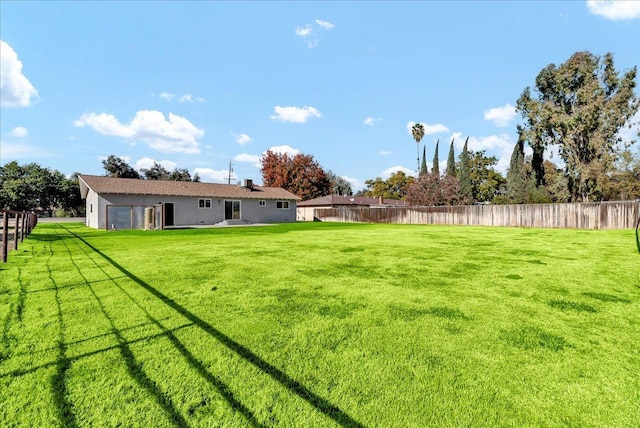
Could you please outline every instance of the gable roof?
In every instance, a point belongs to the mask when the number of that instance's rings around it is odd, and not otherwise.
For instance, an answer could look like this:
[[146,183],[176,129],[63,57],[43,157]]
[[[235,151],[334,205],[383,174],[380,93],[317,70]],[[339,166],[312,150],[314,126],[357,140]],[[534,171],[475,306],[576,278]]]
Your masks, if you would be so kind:
[[216,198],[259,199],[300,200],[296,195],[282,188],[255,186],[251,189],[237,185],[210,183],[179,181],[151,180],[85,175],[79,175],[80,188],[82,197],[86,198],[89,189],[99,194],[159,195],[166,196],[182,196]]
[[333,195],[329,195],[321,197],[296,203],[298,207],[332,206],[332,207],[343,206],[393,206],[391,207],[405,206],[406,202],[401,200],[383,199],[382,201],[378,198],[371,197],[357,196]]

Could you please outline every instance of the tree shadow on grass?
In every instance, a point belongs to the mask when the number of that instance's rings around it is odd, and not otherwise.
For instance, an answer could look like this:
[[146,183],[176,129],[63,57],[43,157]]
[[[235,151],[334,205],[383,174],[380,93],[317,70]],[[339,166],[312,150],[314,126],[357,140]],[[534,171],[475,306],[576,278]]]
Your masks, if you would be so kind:
[[272,365],[243,345],[237,342],[182,306],[172,299],[139,278],[78,235],[62,226],[69,233],[74,236],[110,264],[157,298],[203,330],[235,353],[267,374],[290,391],[306,401],[322,413],[343,427],[360,427],[364,426],[342,410],[297,381],[281,370]]
[[54,293],[56,304],[59,329],[57,341],[58,355],[55,363],[56,369],[55,373],[51,379],[51,384],[54,400],[57,406],[58,416],[61,421],[63,426],[73,428],[78,426],[75,416],[72,409],[72,404],[68,399],[68,392],[67,388],[66,375],[71,363],[67,355],[67,347],[65,339],[65,326],[59,293],[58,284],[54,278],[50,264],[50,260],[53,255],[51,250],[46,263],[49,274],[49,278],[54,288]]
[[[117,327],[113,319],[108,313],[104,304],[95,291],[89,280],[84,275],[81,269],[73,258],[73,255],[66,242],[63,241],[69,255],[71,262],[85,282],[87,287],[96,300],[102,314],[108,321],[111,327],[111,331],[115,336],[118,343],[117,347],[125,363],[130,376],[143,388],[148,391],[155,400],[164,410],[175,424],[180,427],[187,427],[188,423],[175,407],[170,397],[165,394],[152,379],[149,378],[143,369],[141,363],[137,361],[128,343],[125,339],[122,333]],[[65,416],[64,407],[67,402],[62,402],[58,407],[62,411],[63,421]],[[61,383],[64,385],[64,379]]]
[[[237,399],[227,385],[214,375],[210,373],[203,363],[195,357],[177,337],[174,332],[166,328],[159,320],[154,317],[128,292],[116,281],[119,277],[114,278],[106,271],[94,260],[96,267],[101,270],[104,275],[111,280],[112,284],[116,286],[122,293],[126,295],[133,304],[140,309],[151,322],[162,331],[161,335],[169,339],[173,345],[183,356],[188,363],[226,399],[233,409],[239,411],[247,420],[252,426],[261,427],[265,426],[258,421],[249,408]],[[90,255],[85,248],[80,245],[76,241],[76,245],[82,251],[91,259]],[[194,413],[191,410],[190,414]]]

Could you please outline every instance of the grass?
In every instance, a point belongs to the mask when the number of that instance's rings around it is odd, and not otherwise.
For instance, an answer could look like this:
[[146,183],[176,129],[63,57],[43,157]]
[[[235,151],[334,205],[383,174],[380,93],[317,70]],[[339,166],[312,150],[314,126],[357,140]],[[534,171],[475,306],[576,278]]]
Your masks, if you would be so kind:
[[77,224],[40,224],[0,269],[0,418],[5,426],[239,426],[368,426],[391,427],[432,426],[519,426],[632,427],[640,418],[640,261],[632,231],[602,231],[309,223],[261,227],[160,231],[96,231]]

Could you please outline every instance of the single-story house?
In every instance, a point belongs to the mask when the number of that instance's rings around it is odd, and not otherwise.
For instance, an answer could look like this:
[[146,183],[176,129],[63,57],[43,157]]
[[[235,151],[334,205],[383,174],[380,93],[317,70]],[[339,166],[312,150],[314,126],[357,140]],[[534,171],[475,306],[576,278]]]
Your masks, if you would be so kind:
[[167,227],[186,227],[200,225],[255,223],[279,223],[296,221],[296,204],[299,199],[295,194],[281,188],[255,186],[250,179],[236,185],[193,182],[133,179],[86,175],[79,175],[81,197],[86,200],[86,225],[98,229],[159,229]]
[[314,199],[303,201],[297,203],[297,212],[296,217],[298,221],[314,221],[314,209],[331,208],[369,207],[373,208],[380,207],[405,207],[407,202],[400,200],[385,199],[381,197],[347,196],[343,195],[329,195],[320,197]]

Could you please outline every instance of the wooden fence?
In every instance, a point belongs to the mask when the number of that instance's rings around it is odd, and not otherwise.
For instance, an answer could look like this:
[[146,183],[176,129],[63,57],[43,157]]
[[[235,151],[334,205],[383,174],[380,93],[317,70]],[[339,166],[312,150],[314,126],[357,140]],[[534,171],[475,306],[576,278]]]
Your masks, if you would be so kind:
[[621,229],[634,228],[640,216],[640,201],[624,201],[622,202],[585,203],[506,205],[442,206],[393,208],[389,207],[373,208],[343,208],[315,209],[314,219],[321,221],[379,223],[495,226],[552,228],[599,229]]
[[0,230],[1,239],[0,248],[0,261],[6,264],[9,250],[18,250],[18,243],[23,241],[26,236],[34,229],[37,224],[37,215],[33,213],[22,212],[9,210],[0,209],[0,224],[2,228]]

